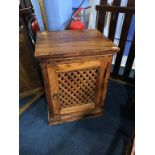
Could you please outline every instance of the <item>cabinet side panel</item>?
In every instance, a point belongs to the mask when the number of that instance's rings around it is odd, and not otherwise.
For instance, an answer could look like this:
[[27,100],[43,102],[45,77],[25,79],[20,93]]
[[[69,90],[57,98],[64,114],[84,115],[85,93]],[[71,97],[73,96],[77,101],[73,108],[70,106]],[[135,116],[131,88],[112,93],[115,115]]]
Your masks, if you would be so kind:
[[95,101],[96,105],[96,107],[101,107],[102,106],[101,103],[102,96],[103,92],[102,87],[104,81],[104,77],[106,69],[106,68],[108,61],[108,57],[102,57],[104,58],[100,60],[100,66],[98,71],[97,80],[97,86],[96,97]]
[[54,119],[54,115],[52,103],[50,91],[49,82],[47,72],[47,66],[43,64],[41,64],[42,74],[43,76],[45,89],[46,93],[46,97],[48,104],[48,118],[49,122],[53,117]]
[[107,90],[109,77],[110,77],[110,71],[112,60],[112,56],[109,56],[108,58],[108,62],[107,63],[104,77],[103,81],[102,90],[102,96],[101,103],[103,106],[105,98]]

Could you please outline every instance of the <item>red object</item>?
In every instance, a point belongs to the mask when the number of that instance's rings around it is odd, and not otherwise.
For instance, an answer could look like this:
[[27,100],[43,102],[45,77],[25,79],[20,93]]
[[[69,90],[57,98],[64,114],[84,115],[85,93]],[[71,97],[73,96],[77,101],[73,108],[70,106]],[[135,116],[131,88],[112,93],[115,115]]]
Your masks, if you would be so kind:
[[73,20],[70,25],[70,30],[83,30],[85,28],[85,24],[78,20]]
[[33,31],[36,33],[38,31],[40,31],[40,29],[37,21],[33,21],[35,22],[32,22],[31,26]]
[[79,17],[79,15],[83,9],[84,8],[80,8],[74,13],[74,17]]

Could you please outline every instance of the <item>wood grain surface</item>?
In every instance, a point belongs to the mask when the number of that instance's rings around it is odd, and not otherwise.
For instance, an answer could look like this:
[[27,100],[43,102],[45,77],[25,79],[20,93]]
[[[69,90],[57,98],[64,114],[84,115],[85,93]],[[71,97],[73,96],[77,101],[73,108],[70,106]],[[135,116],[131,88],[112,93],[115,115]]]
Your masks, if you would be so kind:
[[42,33],[38,32],[37,35],[35,53],[35,57],[36,57],[41,60],[46,59],[53,58],[57,58],[64,57],[62,58],[81,56],[88,56],[93,55],[91,56],[111,54],[115,53],[119,51],[119,48],[108,39],[103,36],[98,30],[94,30],[88,29],[90,30],[81,30],[83,31],[76,30],[72,31],[68,30],[63,31],[51,32],[44,32]]
[[120,50],[113,43],[102,35],[103,34],[96,30],[72,31],[66,31],[38,33],[36,46],[35,55],[40,62],[42,70],[48,105],[48,119],[49,125],[77,120],[87,117],[98,116],[103,113],[104,98],[105,99],[108,81],[110,73],[110,68],[112,59],[112,55],[118,52]]

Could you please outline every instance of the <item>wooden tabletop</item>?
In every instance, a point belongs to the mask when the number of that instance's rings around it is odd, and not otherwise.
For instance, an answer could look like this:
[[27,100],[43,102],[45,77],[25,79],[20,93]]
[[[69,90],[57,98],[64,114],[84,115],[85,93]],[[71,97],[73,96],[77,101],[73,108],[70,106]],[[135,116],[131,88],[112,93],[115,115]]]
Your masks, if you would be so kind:
[[119,52],[119,48],[113,43],[108,39],[103,36],[98,30],[90,29],[80,31],[78,30],[69,30],[50,32],[42,32],[44,33],[38,32],[37,34],[35,52],[35,57],[36,57],[40,60],[46,59],[65,58],[80,56],[91,56],[100,55],[113,54],[117,52]]

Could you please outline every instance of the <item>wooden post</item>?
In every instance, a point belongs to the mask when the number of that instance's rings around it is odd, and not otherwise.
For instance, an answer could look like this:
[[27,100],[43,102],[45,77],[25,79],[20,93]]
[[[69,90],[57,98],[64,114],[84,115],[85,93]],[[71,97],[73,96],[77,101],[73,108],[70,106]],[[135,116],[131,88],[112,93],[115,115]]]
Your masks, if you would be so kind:
[[43,20],[44,24],[45,30],[48,30],[48,25],[45,11],[44,7],[43,0],[39,0],[39,3],[40,7]]

